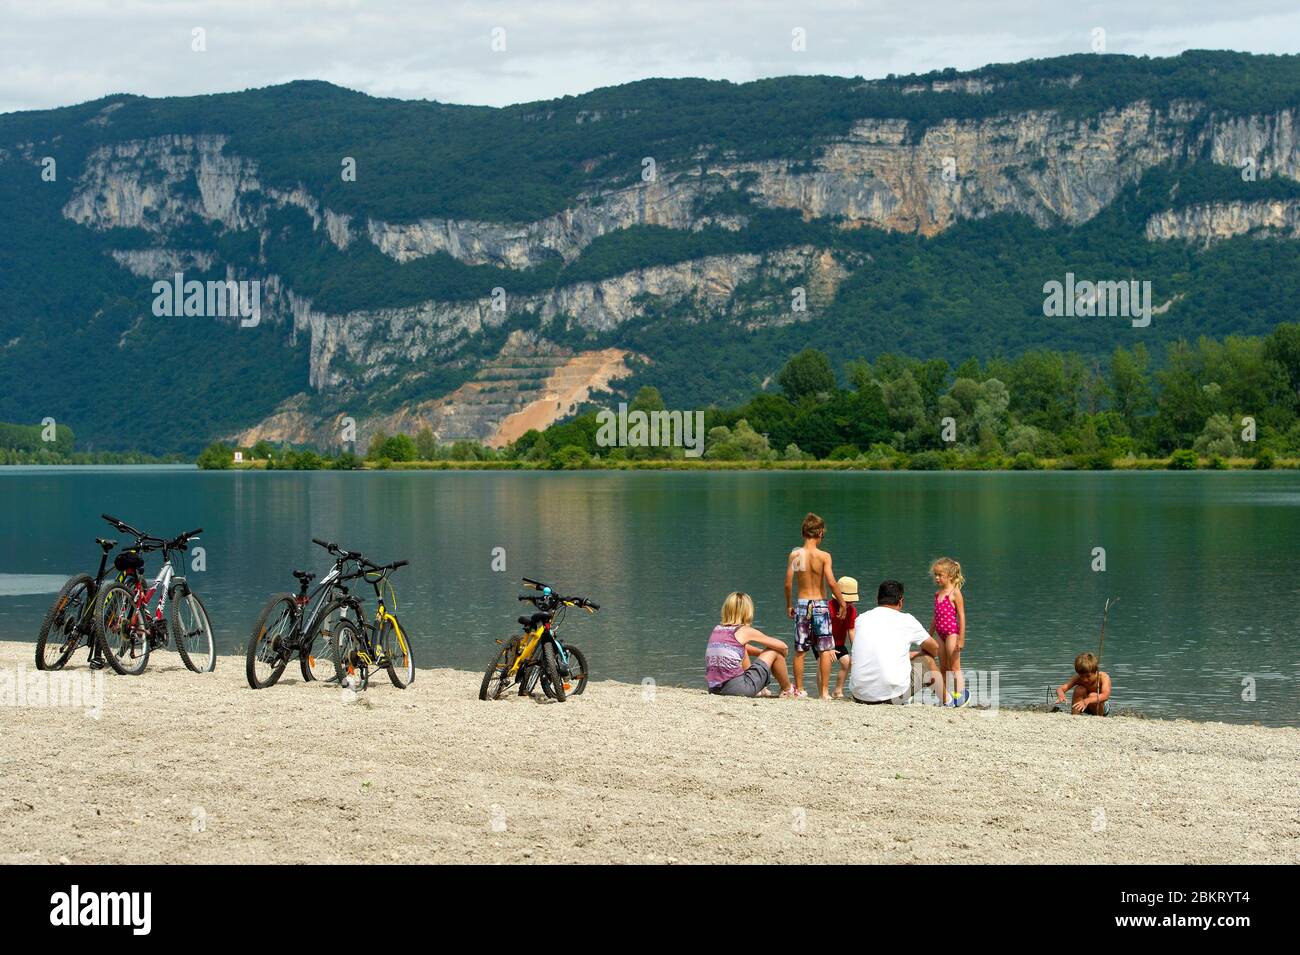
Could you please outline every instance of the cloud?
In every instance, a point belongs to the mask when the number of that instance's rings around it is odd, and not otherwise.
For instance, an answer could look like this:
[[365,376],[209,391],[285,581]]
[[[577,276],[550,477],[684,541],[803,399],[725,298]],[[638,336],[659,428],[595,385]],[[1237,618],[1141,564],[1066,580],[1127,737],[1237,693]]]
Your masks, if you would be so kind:
[[[494,0],[430,2],[426,0],[279,0],[275,4],[232,0],[46,0],[40,3],[0,1],[0,111],[67,105],[121,91],[153,96],[221,92],[301,79],[322,79],[376,95],[495,105],[545,99],[650,77],[694,76],[739,81],[795,73],[879,76],[1089,51],[1093,27],[1105,28],[1109,52],[1169,55],[1194,47],[1282,53],[1300,50],[1300,11],[1291,1],[1244,0],[1229,7],[1206,0],[1134,4],[1129,0],[1042,3],[1031,0],[946,0],[926,3],[748,0],[744,5],[696,0],[633,0],[597,5],[587,0]],[[791,49],[791,30],[806,31],[806,51]],[[504,29],[505,51],[492,51],[492,29]],[[206,52],[191,49],[194,29],[205,30]]]

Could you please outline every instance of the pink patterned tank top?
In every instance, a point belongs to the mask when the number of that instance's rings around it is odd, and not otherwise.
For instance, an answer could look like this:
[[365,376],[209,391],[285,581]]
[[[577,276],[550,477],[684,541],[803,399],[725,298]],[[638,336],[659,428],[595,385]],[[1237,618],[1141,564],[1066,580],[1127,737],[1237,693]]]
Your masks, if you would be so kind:
[[706,649],[706,678],[709,689],[716,689],[744,671],[745,648],[734,635],[740,626],[728,626],[718,625],[712,631]]
[[958,634],[960,629],[956,609],[949,595],[936,593],[934,607],[934,615],[935,629],[937,634],[944,637]]

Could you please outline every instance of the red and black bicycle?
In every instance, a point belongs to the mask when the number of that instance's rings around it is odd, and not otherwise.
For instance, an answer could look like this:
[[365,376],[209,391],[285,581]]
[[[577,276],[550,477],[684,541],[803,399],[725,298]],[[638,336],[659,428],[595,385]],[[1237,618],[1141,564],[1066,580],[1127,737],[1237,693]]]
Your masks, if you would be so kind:
[[[105,660],[120,675],[138,675],[146,669],[151,651],[172,644],[188,669],[194,672],[212,672],[216,662],[211,622],[205,608],[184,577],[176,575],[171,562],[172,553],[184,551],[203,529],[195,529],[172,539],[152,537],[109,515],[103,518],[119,530],[134,536],[135,542],[117,555],[113,564],[122,574],[121,579],[105,589],[98,598],[94,618],[96,636]],[[144,580],[144,553],[161,550],[163,562],[156,577],[147,586]],[[170,601],[170,613],[163,617]]]

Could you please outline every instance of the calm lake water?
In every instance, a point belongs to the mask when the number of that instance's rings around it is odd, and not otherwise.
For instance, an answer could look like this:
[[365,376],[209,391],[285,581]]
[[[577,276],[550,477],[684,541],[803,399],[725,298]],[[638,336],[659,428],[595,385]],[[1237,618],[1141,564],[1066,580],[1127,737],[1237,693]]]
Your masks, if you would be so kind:
[[[926,566],[938,554],[959,558],[968,578],[967,668],[998,672],[1003,704],[1042,703],[1048,687],[1069,678],[1075,653],[1097,649],[1102,607],[1108,595],[1122,598],[1110,615],[1103,665],[1115,678],[1115,704],[1159,716],[1300,726],[1296,680],[1300,673],[1300,578],[1295,561],[1300,534],[1300,475],[1293,473],[449,473],[217,473],[168,468],[2,468],[0,489],[8,503],[0,520],[0,638],[33,640],[59,578],[95,568],[95,536],[117,536],[98,517],[104,510],[159,536],[204,526],[207,569],[189,575],[209,608],[222,650],[241,647],[267,594],[292,588],[294,567],[324,572],[329,562],[310,537],[331,539],[380,561],[411,560],[394,578],[402,621],[414,635],[418,664],[482,670],[498,638],[513,631],[521,574],[600,602],[599,615],[570,614],[564,633],[588,653],[594,678],[703,686],[702,648],[725,592],[738,588],[756,596],[759,628],[789,639],[782,589],[785,555],[799,540],[799,522],[809,509],[824,515],[837,572],[858,577],[868,604],[881,577],[896,576],[907,586],[907,607],[929,626],[932,597]],[[506,572],[492,571],[493,548],[505,549]],[[1105,547],[1106,572],[1091,570],[1096,547]],[[1251,679],[1256,700],[1242,700]]]

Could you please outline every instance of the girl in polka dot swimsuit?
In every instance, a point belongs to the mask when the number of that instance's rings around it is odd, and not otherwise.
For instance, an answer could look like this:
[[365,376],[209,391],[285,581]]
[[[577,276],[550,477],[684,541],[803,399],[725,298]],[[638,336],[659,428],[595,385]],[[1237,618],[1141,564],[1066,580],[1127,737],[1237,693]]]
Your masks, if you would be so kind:
[[940,647],[940,666],[943,689],[940,695],[949,696],[942,705],[963,706],[969,702],[970,694],[964,683],[960,658],[966,636],[966,618],[962,588],[965,582],[960,563],[947,557],[934,561],[930,568],[936,588],[931,636],[935,637]]

